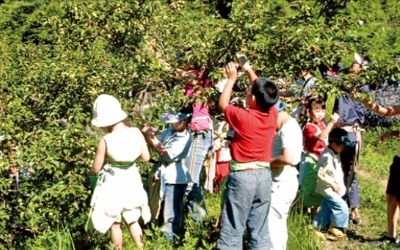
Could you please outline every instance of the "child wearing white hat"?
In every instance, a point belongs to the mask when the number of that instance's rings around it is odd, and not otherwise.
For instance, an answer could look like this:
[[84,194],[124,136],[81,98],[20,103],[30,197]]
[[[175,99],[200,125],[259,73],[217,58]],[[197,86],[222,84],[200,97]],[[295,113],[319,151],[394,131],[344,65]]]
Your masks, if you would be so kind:
[[139,157],[142,162],[149,162],[150,156],[145,139],[141,132],[138,128],[127,126],[123,121],[127,118],[127,114],[123,111],[119,102],[115,97],[105,94],[101,94],[95,101],[93,107],[93,114],[92,125],[103,129],[107,134],[99,141],[96,153],[92,167],[92,173],[99,176],[96,187],[93,194],[91,205],[93,208],[91,218],[94,228],[99,232],[104,233],[111,228],[111,240],[115,246],[115,249],[122,249],[122,244],[123,240],[121,226],[122,217],[129,227],[130,232],[136,244],[139,248],[143,248],[142,235],[142,230],[138,222],[140,216],[146,224],[151,218],[147,194],[143,187],[140,174],[135,162]]

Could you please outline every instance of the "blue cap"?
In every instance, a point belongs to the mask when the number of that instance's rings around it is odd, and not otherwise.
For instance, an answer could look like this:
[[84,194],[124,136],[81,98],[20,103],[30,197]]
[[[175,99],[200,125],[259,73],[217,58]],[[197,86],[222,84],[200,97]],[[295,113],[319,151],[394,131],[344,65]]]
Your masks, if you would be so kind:
[[278,100],[274,106],[277,110],[279,112],[284,111],[286,107],[286,104]]
[[192,114],[188,114],[179,112],[174,113],[170,111],[168,111],[163,113],[162,114],[160,120],[161,118],[161,122],[162,121],[169,124],[171,123],[175,123],[181,121],[190,117],[191,115]]

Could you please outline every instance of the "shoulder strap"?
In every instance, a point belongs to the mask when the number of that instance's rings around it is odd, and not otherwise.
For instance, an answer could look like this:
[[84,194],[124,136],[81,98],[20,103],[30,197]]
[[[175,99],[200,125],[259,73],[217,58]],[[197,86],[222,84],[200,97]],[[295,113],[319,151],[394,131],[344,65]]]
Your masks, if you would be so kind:
[[107,146],[107,142],[104,136],[103,138],[102,138],[105,144],[105,151],[104,160],[104,164],[106,164],[107,160],[107,151],[108,147]]
[[309,78],[304,82],[304,83],[301,90],[300,95],[301,97],[303,95],[304,89],[308,82],[313,78],[315,78],[313,76]]

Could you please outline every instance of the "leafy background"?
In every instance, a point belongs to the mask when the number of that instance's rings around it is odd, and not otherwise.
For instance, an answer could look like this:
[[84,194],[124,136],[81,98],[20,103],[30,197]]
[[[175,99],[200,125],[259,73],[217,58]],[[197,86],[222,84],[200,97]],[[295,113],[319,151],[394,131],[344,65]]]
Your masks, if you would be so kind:
[[[399,79],[399,66],[397,60],[400,50],[400,3],[396,0],[335,1],[309,0],[234,1],[222,0],[163,1],[113,0],[106,1],[40,0],[0,0],[0,113],[1,135],[5,136],[0,157],[0,171],[12,165],[36,171],[22,180],[19,191],[11,190],[12,180],[2,177],[0,184],[0,243],[6,249],[25,249],[40,248],[52,241],[53,237],[67,237],[67,248],[89,249],[98,247],[102,249],[109,244],[106,236],[93,233],[87,234],[83,229],[86,219],[91,192],[87,177],[100,132],[90,127],[91,109],[94,100],[100,93],[109,93],[119,97],[137,127],[149,122],[161,128],[158,118],[161,112],[169,108],[174,109],[190,101],[182,95],[183,80],[177,78],[178,70],[205,67],[205,77],[215,81],[222,78],[219,68],[234,58],[235,52],[241,51],[247,54],[254,68],[262,76],[280,76],[290,83],[296,81],[299,68],[316,68],[322,63],[330,65],[340,59],[348,67],[353,60],[353,52],[365,53],[374,60],[371,70],[359,76],[358,81],[381,85],[386,79]],[[218,205],[213,205],[215,212],[203,226],[204,232],[188,230],[193,242],[184,242],[185,246],[212,248],[215,238],[207,234],[218,216]],[[323,80],[318,71],[314,72],[320,79],[319,90],[333,96],[343,93],[343,88]],[[343,78],[348,89],[354,82],[352,76]],[[210,195],[208,203],[218,203],[218,199]],[[142,170],[144,177],[149,166],[143,163]],[[149,233],[150,240],[158,237]],[[19,154],[11,152],[16,146]],[[315,246],[310,237],[309,244]],[[206,92],[205,97],[214,93]]]

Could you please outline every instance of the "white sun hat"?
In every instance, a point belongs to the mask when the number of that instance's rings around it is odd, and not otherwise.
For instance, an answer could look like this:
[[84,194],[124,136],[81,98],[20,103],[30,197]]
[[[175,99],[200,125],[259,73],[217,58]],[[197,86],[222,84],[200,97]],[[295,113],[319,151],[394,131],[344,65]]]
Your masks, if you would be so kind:
[[127,117],[127,114],[122,110],[120,102],[114,97],[110,95],[106,94],[100,94],[96,99],[93,105],[93,117],[91,123],[93,126],[100,127],[107,127],[115,124],[123,120]]

